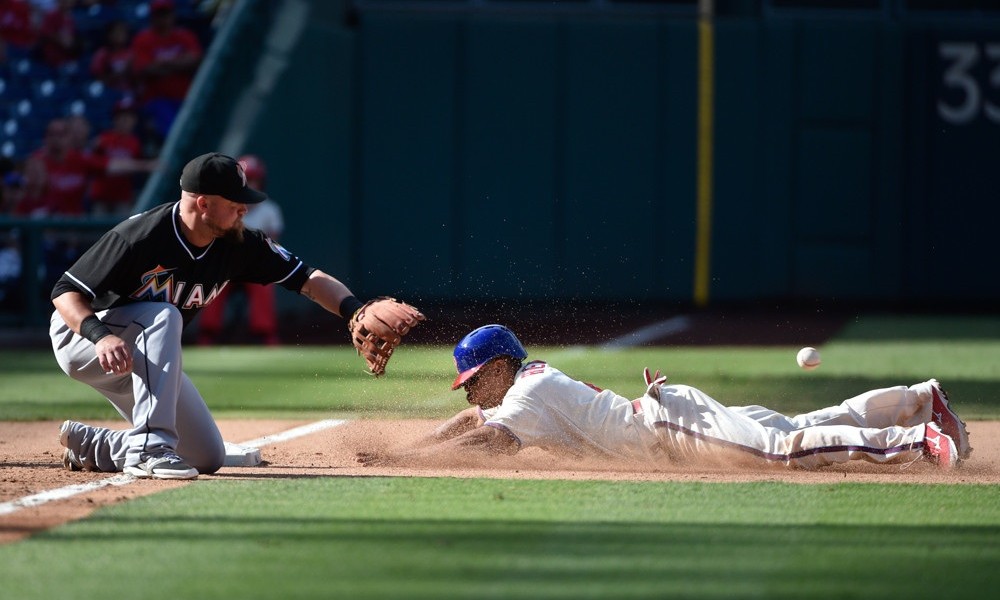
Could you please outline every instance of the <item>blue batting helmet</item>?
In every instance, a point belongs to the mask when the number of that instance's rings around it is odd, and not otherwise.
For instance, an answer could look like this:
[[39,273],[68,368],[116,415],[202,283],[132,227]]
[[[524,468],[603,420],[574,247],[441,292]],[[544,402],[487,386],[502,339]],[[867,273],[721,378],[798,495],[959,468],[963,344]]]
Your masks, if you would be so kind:
[[453,390],[461,386],[470,378],[485,364],[491,360],[500,356],[509,356],[518,360],[522,360],[527,357],[527,352],[511,330],[501,325],[494,324],[481,327],[470,332],[459,342],[454,351],[454,358],[458,374],[452,385]]

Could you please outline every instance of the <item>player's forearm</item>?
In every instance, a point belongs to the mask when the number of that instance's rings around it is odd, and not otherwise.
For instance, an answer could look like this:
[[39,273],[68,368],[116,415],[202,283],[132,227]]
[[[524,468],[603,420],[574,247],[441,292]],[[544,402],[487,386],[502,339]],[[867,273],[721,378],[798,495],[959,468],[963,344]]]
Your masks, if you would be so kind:
[[397,457],[400,464],[435,464],[443,460],[453,461],[465,458],[486,457],[515,454],[519,449],[517,442],[505,432],[493,427],[479,426],[451,439],[426,448],[416,449]]
[[84,319],[95,314],[89,302],[84,295],[78,292],[65,292],[52,300],[53,304],[63,320],[74,332],[80,333],[80,326]]
[[479,426],[438,446],[454,453],[476,452],[489,455],[514,454],[519,450],[519,444],[513,437],[504,430],[488,426]]
[[414,446],[419,448],[441,443],[459,436],[481,425],[482,424],[477,408],[469,408],[462,411],[447,421],[442,424],[429,434],[415,443]]
[[341,314],[341,305],[345,299],[354,296],[347,286],[335,278],[317,269],[310,276],[300,291],[300,293],[330,312],[343,318],[350,318],[350,314],[345,315]]
[[69,291],[53,299],[53,303],[66,324],[77,334],[91,341],[95,346],[95,350],[99,363],[106,373],[126,373],[132,370],[132,362],[131,351],[123,340],[117,336],[102,322],[97,318],[87,298],[82,293]]

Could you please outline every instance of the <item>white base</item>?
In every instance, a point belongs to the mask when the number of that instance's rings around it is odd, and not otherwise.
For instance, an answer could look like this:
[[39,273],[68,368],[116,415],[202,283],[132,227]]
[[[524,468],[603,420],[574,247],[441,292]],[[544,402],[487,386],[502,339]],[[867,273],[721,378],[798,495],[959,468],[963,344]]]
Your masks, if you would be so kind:
[[258,448],[249,448],[228,442],[224,442],[226,451],[224,466],[231,467],[251,467],[259,465],[262,461],[261,453]]

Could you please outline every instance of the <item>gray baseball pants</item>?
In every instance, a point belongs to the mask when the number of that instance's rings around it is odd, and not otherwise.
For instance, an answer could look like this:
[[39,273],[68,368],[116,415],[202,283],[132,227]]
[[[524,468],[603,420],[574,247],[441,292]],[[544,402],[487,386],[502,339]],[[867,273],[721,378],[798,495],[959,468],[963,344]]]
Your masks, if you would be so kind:
[[216,472],[223,464],[225,457],[224,441],[205,402],[182,368],[181,348],[182,316],[174,305],[166,303],[140,302],[96,313],[98,317],[118,336],[128,343],[132,350],[134,367],[131,374],[109,375],[99,366],[93,343],[73,332],[55,310],[51,318],[50,335],[56,360],[67,375],[92,387],[107,398],[132,428],[120,430],[86,426],[75,426],[69,436],[69,446],[86,469],[109,472],[122,471],[125,466],[137,465],[149,457],[168,452],[175,452],[188,464],[204,474]]

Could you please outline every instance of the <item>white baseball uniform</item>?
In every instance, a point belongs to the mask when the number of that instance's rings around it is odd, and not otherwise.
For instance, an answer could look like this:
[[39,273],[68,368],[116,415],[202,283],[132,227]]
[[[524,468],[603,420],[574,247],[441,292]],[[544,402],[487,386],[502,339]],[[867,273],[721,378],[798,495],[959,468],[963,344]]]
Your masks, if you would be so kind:
[[726,407],[696,388],[683,385],[650,384],[645,395],[635,401],[573,379],[544,362],[534,361],[522,366],[500,406],[480,411],[486,425],[506,430],[523,447],[535,446],[573,454],[593,454],[633,460],[678,460],[726,456],[748,456],[792,467],[812,468],[855,459],[878,463],[907,462],[923,457],[925,424],[931,420],[932,398],[929,383],[872,390],[831,407],[790,417],[760,406]]

